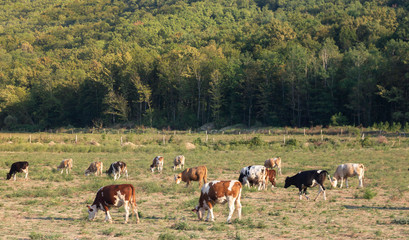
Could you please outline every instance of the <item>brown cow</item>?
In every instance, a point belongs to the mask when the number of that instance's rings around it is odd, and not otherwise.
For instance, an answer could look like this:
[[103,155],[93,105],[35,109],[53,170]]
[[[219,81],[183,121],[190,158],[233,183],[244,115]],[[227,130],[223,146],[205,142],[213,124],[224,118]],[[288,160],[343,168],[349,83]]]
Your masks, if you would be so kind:
[[205,211],[208,210],[206,221],[209,221],[209,216],[211,217],[210,221],[214,221],[213,206],[217,203],[224,203],[228,202],[229,206],[229,215],[226,222],[230,223],[233,214],[236,206],[238,214],[238,218],[241,219],[241,212],[242,206],[240,202],[242,188],[242,184],[236,180],[232,180],[230,181],[212,181],[207,183],[203,186],[199,200],[199,205],[196,206],[192,211],[196,212],[199,220],[203,219]]
[[92,173],[96,176],[98,175],[102,175],[103,169],[103,163],[99,161],[97,161],[92,163],[91,163],[89,167],[85,171],[85,176],[87,176]]
[[68,174],[72,168],[73,166],[73,161],[70,157],[69,159],[66,159],[62,160],[60,164],[57,168],[59,171],[61,168],[61,174],[62,174],[64,169],[66,170],[66,174]]
[[112,219],[109,213],[110,207],[119,207],[124,205],[125,211],[125,223],[127,223],[129,218],[129,211],[131,207],[133,212],[136,216],[136,222],[139,223],[139,217],[136,204],[135,189],[133,185],[129,184],[123,184],[121,185],[111,185],[100,188],[97,193],[94,201],[92,205],[88,206],[89,220],[94,220],[97,214],[98,210],[105,211],[106,214],[105,221],[112,223]]
[[278,173],[280,175],[282,175],[281,170],[281,158],[279,157],[277,158],[271,158],[266,160],[264,164],[264,166],[268,169],[272,168],[277,167]]
[[174,165],[173,170],[176,170],[177,167],[179,167],[179,169],[184,169],[185,161],[185,157],[183,155],[179,155],[175,157],[174,161]]
[[207,171],[208,173],[206,166],[197,166],[199,167],[189,168],[185,169],[182,173],[180,173],[177,175],[175,175],[175,180],[176,184],[178,184],[182,181],[187,182],[186,187],[188,187],[191,181],[198,181],[199,183],[199,187],[203,186],[202,185],[202,179],[204,183],[207,183]]
[[272,169],[266,169],[266,188],[269,180],[272,184],[272,190],[276,185],[276,171]]

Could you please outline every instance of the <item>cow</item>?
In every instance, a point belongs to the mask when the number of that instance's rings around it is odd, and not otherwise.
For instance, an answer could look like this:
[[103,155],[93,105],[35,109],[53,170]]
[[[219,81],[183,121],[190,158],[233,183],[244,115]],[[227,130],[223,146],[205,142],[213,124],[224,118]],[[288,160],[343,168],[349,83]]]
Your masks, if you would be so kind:
[[173,170],[175,171],[178,166],[179,168],[180,169],[184,169],[185,161],[185,157],[183,155],[179,155],[175,157],[174,161],[174,165]]
[[299,196],[301,201],[303,193],[307,200],[309,200],[309,197],[307,195],[307,188],[309,187],[313,187],[317,185],[319,185],[319,190],[314,202],[318,197],[322,190],[323,192],[323,197],[325,201],[326,199],[326,195],[325,190],[324,183],[326,176],[330,181],[330,177],[327,171],[323,170],[311,170],[307,171],[302,171],[291,177],[287,177],[285,180],[285,184],[284,188],[287,188],[292,185],[296,186],[299,190]]
[[164,157],[160,156],[156,156],[153,160],[152,165],[150,165],[150,169],[153,173],[154,171],[154,169],[157,168],[159,173],[161,173],[163,169],[164,159]]
[[121,174],[125,174],[127,180],[128,180],[128,176],[127,167],[126,163],[125,163],[121,161],[118,161],[111,164],[109,169],[106,172],[109,176],[114,175],[114,180],[116,180],[120,178],[121,176]]
[[91,163],[88,168],[88,169],[85,170],[85,176],[87,176],[91,174],[92,172],[95,176],[100,175],[102,175],[103,171],[103,163],[99,161],[97,161],[92,163]]
[[364,170],[364,166],[363,164],[349,163],[345,163],[347,164],[342,164],[338,166],[335,172],[331,182],[332,187],[336,188],[337,187],[337,183],[340,179],[341,182],[339,187],[342,188],[344,178],[347,189],[349,187],[348,184],[348,177],[358,176],[359,182],[359,187],[363,187]]
[[199,186],[201,189],[202,185],[202,181],[203,179],[203,183],[207,183],[207,174],[208,170],[207,170],[206,166],[197,166],[199,167],[189,168],[188,168],[181,173],[178,173],[180,174],[174,176],[176,184],[178,184],[182,181],[186,182],[186,187],[188,187],[191,181],[197,181],[199,182]]
[[28,169],[29,163],[26,161],[22,161],[20,162],[14,162],[11,166],[9,173],[7,173],[7,180],[9,180],[12,176],[13,178],[13,180],[16,181],[16,173],[20,173],[24,172],[25,174],[25,180],[27,180],[28,174]]
[[209,215],[211,217],[210,221],[214,221],[213,206],[217,203],[223,204],[228,202],[229,208],[229,215],[227,219],[227,223],[230,223],[233,214],[236,206],[238,214],[238,218],[241,219],[241,212],[242,206],[240,202],[241,195],[242,189],[242,185],[239,181],[235,180],[229,181],[212,181],[205,184],[201,190],[201,194],[199,199],[199,203],[192,211],[196,212],[199,220],[202,220],[204,216],[206,210],[209,210],[205,221],[209,221]]
[[279,157],[275,158],[270,158],[265,161],[264,165],[267,169],[277,167],[278,173],[280,175],[282,175],[281,170],[281,158]]
[[272,184],[272,190],[276,185],[276,171],[272,169],[266,169],[266,184],[267,186],[269,180]]
[[109,213],[110,207],[120,207],[123,205],[125,209],[125,223],[127,223],[129,218],[129,212],[131,207],[133,212],[136,216],[136,223],[140,223],[136,204],[135,189],[133,185],[129,184],[123,184],[121,185],[111,185],[100,188],[97,193],[94,201],[91,206],[87,206],[89,215],[89,220],[94,220],[97,215],[97,213],[100,209],[106,213],[105,221],[112,223],[112,219]]
[[254,166],[250,166],[242,168],[240,172],[239,180],[242,184],[247,186],[248,187],[252,186],[253,185],[258,185],[258,190],[267,188],[266,187],[266,167],[259,165],[252,165]]
[[60,170],[61,168],[61,174],[63,173],[64,169],[66,170],[66,174],[70,174],[69,173],[73,166],[73,161],[70,157],[69,159],[63,159],[60,164],[57,168],[57,170]]

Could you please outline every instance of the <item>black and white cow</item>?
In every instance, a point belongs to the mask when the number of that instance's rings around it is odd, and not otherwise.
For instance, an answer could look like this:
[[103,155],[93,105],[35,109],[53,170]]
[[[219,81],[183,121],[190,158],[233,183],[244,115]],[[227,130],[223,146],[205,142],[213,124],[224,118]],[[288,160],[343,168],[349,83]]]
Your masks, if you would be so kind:
[[120,178],[121,174],[125,174],[126,178],[127,179],[128,179],[128,175],[126,163],[125,163],[121,161],[118,161],[111,164],[109,169],[105,172],[109,175],[114,175],[114,180],[116,180]]
[[267,188],[266,187],[266,167],[259,165],[255,165],[251,166],[248,166],[241,169],[239,179],[240,182],[248,187],[255,185],[258,185],[258,190]]
[[88,206],[89,220],[94,220],[96,216],[98,211],[101,210],[106,213],[105,221],[112,223],[112,219],[109,213],[110,207],[119,207],[123,205],[125,209],[125,223],[127,223],[129,218],[130,208],[132,207],[133,214],[136,214],[136,220],[139,224],[139,217],[136,204],[135,189],[132,184],[123,184],[121,185],[111,185],[100,188],[97,193],[94,201],[92,205]]
[[325,178],[327,178],[331,180],[328,172],[324,170],[310,170],[308,171],[302,171],[291,177],[287,177],[285,181],[285,185],[284,188],[287,188],[292,185],[296,186],[299,190],[299,196],[301,201],[303,193],[307,200],[309,200],[309,197],[307,195],[307,188],[309,187],[313,187],[317,185],[319,185],[319,190],[314,202],[318,197],[322,190],[323,192],[323,196],[324,200],[326,200],[326,196],[324,184]]
[[7,180],[9,180],[12,176],[13,178],[13,180],[16,181],[16,173],[19,173],[24,172],[25,174],[25,178],[27,181],[28,173],[28,169],[29,163],[26,161],[22,161],[20,162],[16,162],[12,164],[9,172],[7,175]]

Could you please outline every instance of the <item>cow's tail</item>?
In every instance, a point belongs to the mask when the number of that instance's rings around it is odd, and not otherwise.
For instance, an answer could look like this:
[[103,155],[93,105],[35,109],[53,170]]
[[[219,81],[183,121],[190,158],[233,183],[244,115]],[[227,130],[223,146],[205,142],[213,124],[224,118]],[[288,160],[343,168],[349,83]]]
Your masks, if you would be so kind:
[[205,168],[204,175],[203,179],[204,183],[207,183],[207,179],[208,171],[206,166]]

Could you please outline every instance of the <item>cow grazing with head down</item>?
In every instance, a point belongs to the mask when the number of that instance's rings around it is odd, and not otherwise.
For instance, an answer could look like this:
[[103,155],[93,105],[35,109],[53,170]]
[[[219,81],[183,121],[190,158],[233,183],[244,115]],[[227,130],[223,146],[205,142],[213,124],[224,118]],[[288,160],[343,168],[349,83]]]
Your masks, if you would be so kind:
[[7,180],[9,180],[12,176],[13,178],[13,180],[16,181],[16,173],[20,173],[24,172],[25,174],[25,178],[27,181],[28,173],[28,169],[29,163],[26,161],[22,161],[20,162],[16,162],[12,164],[10,170],[8,174],[7,172]]
[[199,187],[202,187],[202,180],[205,184],[207,181],[207,174],[208,170],[207,170],[206,166],[197,166],[199,167],[189,168],[188,168],[181,173],[180,173],[177,175],[175,175],[175,180],[176,184],[178,184],[182,181],[186,182],[186,187],[188,187],[191,181],[198,181],[199,183]]
[[358,176],[359,182],[359,187],[363,187],[364,169],[365,169],[363,164],[349,163],[345,163],[347,164],[342,164],[338,166],[335,172],[331,182],[332,187],[336,188],[338,180],[339,181],[341,181],[340,186],[342,189],[343,181],[345,178],[345,183],[347,188],[349,187],[348,184],[348,177]]
[[214,221],[213,206],[217,203],[224,203],[228,202],[229,208],[229,215],[226,222],[230,223],[233,214],[236,207],[238,214],[238,218],[241,219],[241,212],[242,206],[240,202],[242,188],[242,184],[236,180],[232,180],[230,181],[212,181],[205,184],[201,190],[201,194],[199,199],[199,203],[192,211],[196,212],[199,220],[202,220],[204,216],[206,210],[209,210],[205,221],[209,221],[210,216],[210,221]]
[[272,190],[276,185],[276,171],[272,169],[266,169],[266,186],[268,183],[268,181],[270,181],[272,185]]
[[309,187],[313,187],[317,185],[319,185],[319,190],[314,202],[318,197],[322,190],[323,192],[323,196],[324,200],[326,200],[326,196],[324,184],[325,178],[327,178],[327,176],[330,181],[330,177],[327,171],[323,170],[311,170],[307,171],[302,171],[291,177],[287,177],[285,181],[285,185],[284,188],[287,188],[292,185],[296,186],[299,190],[299,196],[301,201],[303,193],[307,200],[309,200],[309,197],[307,195],[307,188]]
[[116,180],[120,178],[121,176],[121,174],[125,174],[127,180],[128,180],[128,176],[127,167],[126,163],[125,163],[121,161],[118,161],[111,164],[109,169],[105,172],[109,175],[114,175],[114,180]]
[[175,157],[174,161],[174,165],[173,170],[176,170],[177,167],[179,167],[179,169],[184,169],[185,161],[185,157],[183,155],[179,155]]
[[112,219],[109,213],[110,207],[119,207],[123,205],[125,209],[125,223],[127,223],[129,218],[130,209],[132,208],[133,213],[135,213],[136,217],[136,222],[139,223],[139,217],[136,204],[135,189],[132,184],[124,184],[120,185],[111,185],[100,188],[97,193],[94,201],[91,206],[88,206],[89,220],[94,220],[97,215],[97,213],[100,209],[106,213],[105,221],[112,223]]
[[242,168],[240,172],[239,180],[242,184],[247,186],[248,187],[255,185],[258,185],[258,190],[267,188],[266,187],[266,167],[259,165],[252,165],[254,166],[250,166]]
[[264,165],[267,169],[271,169],[275,167],[277,167],[278,173],[280,175],[282,175],[281,170],[281,158],[279,157],[275,158],[271,158],[266,160],[264,164]]
[[95,176],[100,175],[102,175],[103,171],[103,163],[99,161],[98,161],[91,163],[89,167],[85,171],[85,176],[87,176],[91,174],[94,174]]
[[60,164],[57,168],[57,170],[60,170],[61,168],[61,174],[63,173],[64,169],[66,170],[66,174],[68,174],[72,168],[73,166],[73,161],[70,157],[69,159],[63,159]]
[[153,173],[154,171],[154,169],[157,168],[159,173],[161,173],[163,169],[164,161],[164,157],[160,156],[156,156],[153,160],[152,165],[150,165],[150,168]]

